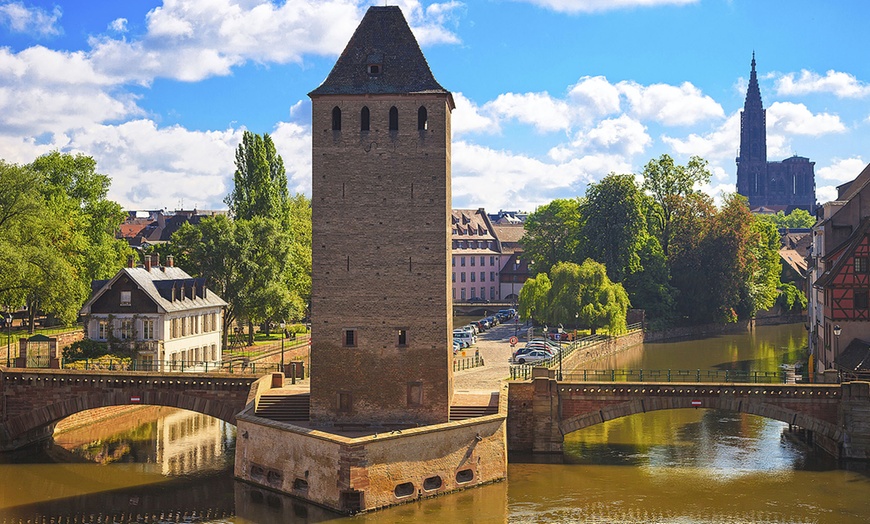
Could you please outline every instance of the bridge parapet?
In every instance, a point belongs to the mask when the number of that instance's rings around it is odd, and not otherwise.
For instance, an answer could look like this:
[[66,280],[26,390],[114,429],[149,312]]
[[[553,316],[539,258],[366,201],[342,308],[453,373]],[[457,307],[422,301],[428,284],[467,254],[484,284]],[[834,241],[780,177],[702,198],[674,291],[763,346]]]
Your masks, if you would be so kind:
[[[0,451],[14,449],[49,437],[56,422],[74,413],[112,405],[156,405],[174,407],[206,414],[234,424],[236,414],[245,407],[252,386],[259,377],[209,373],[195,374],[101,371],[81,372],[51,369],[1,369],[0,374]],[[272,380],[269,375],[262,380]]]

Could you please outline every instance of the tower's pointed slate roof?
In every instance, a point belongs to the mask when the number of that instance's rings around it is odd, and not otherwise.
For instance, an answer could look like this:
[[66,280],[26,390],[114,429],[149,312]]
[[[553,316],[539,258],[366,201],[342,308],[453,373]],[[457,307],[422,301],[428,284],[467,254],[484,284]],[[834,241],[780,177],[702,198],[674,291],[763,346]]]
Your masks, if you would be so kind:
[[368,10],[327,78],[320,86],[311,92],[308,96],[331,95],[434,93],[451,94],[436,81],[416,40],[399,7],[395,6],[372,6]]

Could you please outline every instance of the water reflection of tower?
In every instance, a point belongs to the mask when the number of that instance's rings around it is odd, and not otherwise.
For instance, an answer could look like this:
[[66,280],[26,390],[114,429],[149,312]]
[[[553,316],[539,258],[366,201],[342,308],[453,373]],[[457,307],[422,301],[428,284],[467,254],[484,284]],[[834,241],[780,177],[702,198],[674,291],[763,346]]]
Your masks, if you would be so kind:
[[182,475],[214,467],[224,452],[233,429],[228,423],[207,415],[181,410],[173,410],[158,419],[157,430],[157,449],[156,462],[160,465],[163,475]]

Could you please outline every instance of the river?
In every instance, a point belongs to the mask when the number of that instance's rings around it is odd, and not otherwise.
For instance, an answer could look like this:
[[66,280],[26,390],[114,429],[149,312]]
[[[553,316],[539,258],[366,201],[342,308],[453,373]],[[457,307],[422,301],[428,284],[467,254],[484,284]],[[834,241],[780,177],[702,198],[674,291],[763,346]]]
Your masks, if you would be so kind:
[[[790,435],[786,424],[764,418],[715,410],[696,409],[661,411],[617,419],[566,436],[565,452],[560,458],[511,456],[508,481],[434,499],[349,518],[340,518],[324,510],[234,481],[231,471],[235,428],[205,416],[165,408],[150,408],[141,421],[109,434],[95,434],[92,427],[60,434],[49,448],[0,456],[0,522],[81,522],[190,521],[243,523],[320,522],[339,520],[344,523],[461,522],[742,523],[862,523],[870,521],[870,476],[865,469],[843,469],[823,453],[810,450]],[[590,364],[591,368],[774,370],[800,359],[807,337],[802,325],[761,327],[751,333],[680,342],[648,344]]]

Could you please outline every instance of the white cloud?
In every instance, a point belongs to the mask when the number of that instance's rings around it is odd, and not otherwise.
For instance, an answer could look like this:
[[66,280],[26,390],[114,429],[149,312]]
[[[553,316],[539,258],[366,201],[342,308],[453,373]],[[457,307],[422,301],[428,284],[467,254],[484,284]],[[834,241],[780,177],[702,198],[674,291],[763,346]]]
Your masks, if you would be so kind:
[[294,123],[280,122],[272,132],[271,136],[275,144],[276,149],[283,159],[288,180],[288,188],[291,193],[297,192],[311,195],[311,132],[310,128]]
[[187,130],[179,126],[160,128],[151,120],[134,120],[118,125],[98,125],[73,134],[66,150],[74,152],[79,151],[94,157],[101,171],[113,178],[109,196],[128,209],[161,208],[165,206],[178,206],[206,208],[225,208],[222,202],[232,182],[234,151],[241,138],[242,129],[200,132]]
[[128,20],[125,18],[119,18],[114,20],[109,24],[108,29],[113,30],[111,31],[122,33],[126,33],[128,29],[127,30],[127,26]]
[[602,120],[593,128],[587,131],[578,133],[575,138],[572,145],[582,152],[592,154],[600,154],[617,155],[629,157],[643,152],[652,140],[646,132],[646,127],[640,122],[626,115],[622,115],[616,118]]
[[603,76],[587,77],[581,78],[577,83],[569,88],[567,99],[575,119],[588,125],[595,118],[620,112],[621,103],[619,90]]
[[496,133],[500,131],[498,121],[482,113],[481,108],[467,98],[461,92],[455,92],[453,96],[455,104],[455,108],[452,113],[451,120],[451,128],[454,136],[460,136],[467,133]]
[[848,73],[830,70],[823,76],[807,70],[801,70],[799,77],[795,78],[795,73],[785,74],[775,82],[777,94],[784,95],[803,95],[812,93],[823,92],[831,93],[840,98],[860,98],[870,95],[870,84],[860,81],[854,76]]
[[670,126],[695,124],[706,119],[724,117],[724,112],[721,106],[710,97],[702,94],[700,90],[689,82],[685,82],[678,87],[665,84],[655,84],[648,86],[644,86],[632,81],[622,81],[617,84],[617,88],[627,99],[631,107],[632,114],[643,119],[650,119]]
[[735,112],[723,123],[711,132],[704,134],[691,133],[684,138],[662,135],[662,141],[671,147],[673,151],[680,155],[687,156],[697,155],[709,160],[719,160],[736,157],[739,145],[740,123],[740,112]]
[[7,2],[0,5],[0,25],[7,26],[12,32],[29,34],[41,37],[55,36],[62,33],[62,29],[56,25],[62,15],[61,9],[55,6],[51,12],[38,7],[26,7],[23,2]]
[[651,7],[667,5],[685,5],[695,3],[699,0],[514,0],[521,1],[559,12],[572,13],[588,13],[640,7]]
[[591,155],[560,163],[547,163],[525,155],[497,150],[461,141],[453,144],[452,192],[454,207],[472,206],[493,209],[505,208],[506,202],[513,208],[531,210],[556,198],[567,198],[583,194],[588,183],[599,180],[611,172],[630,172],[631,168],[620,156]]
[[777,130],[792,134],[818,136],[825,134],[845,132],[846,128],[840,120],[839,116],[826,113],[813,114],[805,105],[787,102],[775,102],[766,110],[768,130]]
[[452,44],[459,43],[459,37],[447,27],[457,25],[457,11],[463,7],[463,3],[456,1],[450,1],[432,4],[424,9],[418,0],[400,0],[398,4],[405,15],[419,44],[423,46],[443,43]]
[[486,111],[494,113],[497,117],[515,119],[523,123],[531,125],[541,132],[549,132],[569,129],[571,125],[569,107],[567,102],[551,97],[547,92],[541,93],[528,93],[524,94],[508,93],[499,95],[495,100],[487,103],[484,107]]
[[833,163],[829,166],[819,168],[816,172],[817,179],[821,179],[834,181],[838,183],[842,183],[850,181],[857,177],[866,166],[868,164],[859,156],[845,159],[834,159]]
[[834,201],[838,198],[838,194],[836,186],[821,186],[816,188],[816,197],[818,202],[823,203]]

